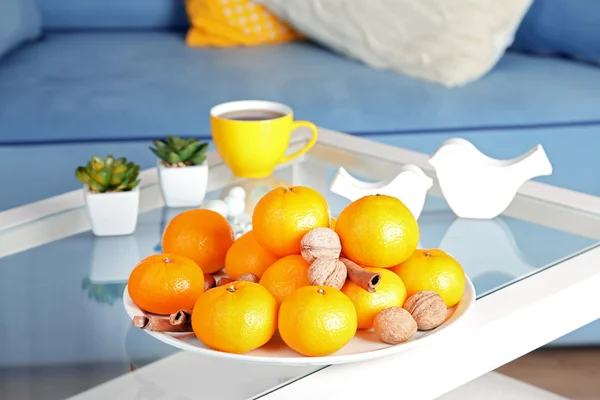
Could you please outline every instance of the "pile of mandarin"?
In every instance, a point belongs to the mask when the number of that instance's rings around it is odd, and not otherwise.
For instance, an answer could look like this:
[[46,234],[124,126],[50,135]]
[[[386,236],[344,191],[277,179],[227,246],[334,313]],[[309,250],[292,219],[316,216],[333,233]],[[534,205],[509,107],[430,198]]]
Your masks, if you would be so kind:
[[376,339],[395,345],[409,340],[418,330],[430,330],[442,324],[447,316],[447,309],[461,301],[465,285],[464,271],[456,260],[439,249],[418,250],[419,230],[417,222],[406,206],[396,198],[382,195],[366,196],[349,204],[335,221],[324,197],[312,188],[297,186],[276,188],[258,200],[253,213],[252,230],[235,240],[232,228],[226,219],[214,211],[199,209],[182,212],[169,223],[163,235],[162,246],[164,253],[147,257],[134,268],[128,282],[129,297],[145,314],[134,318],[134,325],[146,329],[165,332],[192,331],[201,342],[215,350],[233,353],[245,353],[258,348],[270,341],[277,331],[287,346],[305,356],[322,356],[334,353],[346,345],[359,330],[374,330]]

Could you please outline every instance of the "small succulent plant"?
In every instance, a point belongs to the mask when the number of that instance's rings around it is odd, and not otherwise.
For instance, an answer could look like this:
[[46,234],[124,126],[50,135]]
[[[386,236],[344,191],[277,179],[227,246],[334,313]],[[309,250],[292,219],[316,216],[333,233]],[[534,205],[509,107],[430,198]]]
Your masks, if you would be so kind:
[[174,136],[168,136],[167,138],[153,141],[154,147],[150,147],[151,151],[162,160],[163,164],[170,167],[182,167],[200,165],[206,160],[206,151],[208,147],[208,143],[199,141],[193,138],[185,139]]
[[76,175],[77,179],[88,186],[91,192],[100,193],[110,192],[129,191],[135,188],[141,182],[138,178],[140,166],[132,162],[128,162],[126,158],[115,159],[112,155],[109,155],[104,159],[97,156],[93,156],[86,166],[81,166],[76,169]]

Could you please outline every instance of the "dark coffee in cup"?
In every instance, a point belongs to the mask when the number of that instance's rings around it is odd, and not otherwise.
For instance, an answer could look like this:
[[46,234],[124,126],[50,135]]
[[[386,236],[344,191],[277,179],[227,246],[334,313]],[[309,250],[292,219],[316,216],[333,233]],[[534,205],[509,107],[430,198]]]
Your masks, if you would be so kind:
[[242,121],[257,121],[270,120],[278,118],[285,116],[285,114],[270,110],[238,110],[224,113],[220,115],[219,114],[219,118]]

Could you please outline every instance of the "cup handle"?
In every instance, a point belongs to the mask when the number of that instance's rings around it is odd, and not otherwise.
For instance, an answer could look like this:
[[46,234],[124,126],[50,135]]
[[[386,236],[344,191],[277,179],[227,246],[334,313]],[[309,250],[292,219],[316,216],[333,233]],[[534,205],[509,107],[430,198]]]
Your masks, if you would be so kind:
[[292,121],[292,132],[296,130],[297,128],[302,127],[308,127],[313,133],[312,137],[305,147],[294,153],[288,156],[284,156],[278,163],[284,163],[289,161],[305,153],[312,148],[315,144],[317,140],[318,136],[318,128],[312,123],[308,121]]

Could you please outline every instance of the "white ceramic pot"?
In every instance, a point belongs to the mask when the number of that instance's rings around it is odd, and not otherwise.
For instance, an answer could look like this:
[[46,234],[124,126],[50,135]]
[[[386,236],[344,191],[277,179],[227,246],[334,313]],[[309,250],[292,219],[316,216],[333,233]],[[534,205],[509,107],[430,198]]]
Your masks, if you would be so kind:
[[194,166],[169,168],[164,166],[159,160],[157,164],[159,183],[165,204],[169,207],[198,207],[203,203],[206,193],[208,178],[208,166],[206,162],[200,165]]
[[102,193],[91,193],[85,185],[84,190],[86,205],[93,232],[96,236],[110,236],[127,235],[131,234],[135,231],[137,223],[139,208],[139,186],[130,191],[124,192]]

